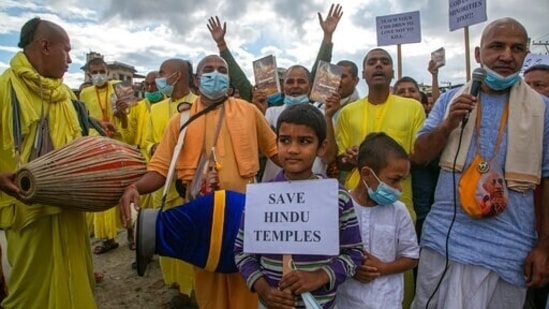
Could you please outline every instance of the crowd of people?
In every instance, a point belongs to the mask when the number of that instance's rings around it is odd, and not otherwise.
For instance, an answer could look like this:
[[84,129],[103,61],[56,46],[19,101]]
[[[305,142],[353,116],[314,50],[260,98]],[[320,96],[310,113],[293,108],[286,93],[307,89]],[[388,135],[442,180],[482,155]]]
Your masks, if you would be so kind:
[[[549,66],[536,65],[519,75],[527,50],[528,32],[516,19],[504,18],[490,22],[483,31],[473,58],[487,73],[478,93],[472,93],[473,81],[442,93],[438,86],[438,69],[432,61],[427,67],[433,78],[431,93],[422,93],[413,77],[403,77],[391,85],[394,79],[393,58],[381,47],[367,51],[361,66],[369,94],[358,96],[359,66],[345,58],[334,62],[342,69],[340,87],[323,102],[312,102],[309,97],[318,61],[332,62],[332,38],[343,13],[341,5],[332,5],[326,17],[318,14],[323,40],[311,70],[299,63],[280,71],[282,93],[269,96],[250,82],[232,54],[225,39],[227,25],[217,17],[209,18],[207,26],[220,54],[203,57],[195,68],[185,59],[167,59],[144,79],[145,98],[134,104],[115,95],[114,81],[108,79],[108,66],[103,58],[92,59],[84,66],[91,82],[82,85],[78,98],[102,128],[90,129],[90,135],[104,135],[137,147],[147,161],[147,173],[124,190],[119,205],[100,213],[85,213],[42,204],[29,206],[18,199],[20,190],[14,182],[15,172],[25,163],[82,136],[74,94],[62,81],[71,61],[69,36],[60,25],[36,17],[22,25],[19,46],[23,50],[15,54],[0,79],[0,227],[6,239],[1,252],[10,268],[3,271],[5,286],[1,308],[96,308],[93,293],[97,277],[92,268],[92,254],[101,255],[117,248],[117,229],[126,228],[130,249],[135,250],[132,213],[140,208],[173,208],[221,189],[245,193],[248,183],[338,178],[340,185],[338,192],[339,255],[292,255],[293,269],[285,273],[282,255],[248,253],[243,248],[243,224],[233,249],[238,273],[211,272],[175,258],[159,257],[164,282],[178,287],[180,294],[169,307],[194,306],[207,309],[244,308],[545,308],[549,279],[549,207],[543,203],[549,200]],[[173,182],[166,184],[173,155],[184,119],[190,119],[186,128]],[[90,235],[102,240],[90,251]],[[167,194],[160,189],[167,184]]]

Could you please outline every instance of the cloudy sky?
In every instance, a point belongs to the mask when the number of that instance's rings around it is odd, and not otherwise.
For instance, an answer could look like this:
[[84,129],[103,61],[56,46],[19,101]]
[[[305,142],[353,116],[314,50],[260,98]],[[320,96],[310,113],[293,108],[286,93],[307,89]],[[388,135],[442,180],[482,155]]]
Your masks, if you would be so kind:
[[[36,16],[56,22],[65,28],[71,38],[73,63],[65,78],[67,84],[76,89],[83,80],[84,74],[79,68],[84,64],[86,52],[95,51],[105,55],[106,61],[119,61],[135,66],[138,72],[144,74],[157,69],[163,60],[174,57],[189,59],[196,64],[203,56],[219,52],[206,27],[208,17],[217,15],[227,23],[226,41],[238,61],[251,78],[251,61],[270,54],[275,54],[279,66],[286,67],[296,63],[311,67],[323,35],[315,13],[320,12],[326,16],[332,2],[325,0],[199,0],[58,0],[42,1],[0,0],[0,71],[6,69],[14,53],[18,51],[17,45],[21,26],[29,19]],[[334,36],[333,62],[345,59],[351,60],[360,65],[366,52],[377,45],[375,17],[419,10],[421,18],[422,43],[402,45],[403,65],[403,74],[413,77],[420,83],[430,84],[430,76],[426,69],[431,51],[443,46],[446,50],[447,64],[439,73],[442,84],[449,82],[453,84],[462,83],[465,79],[465,54],[463,29],[449,32],[448,19],[448,0],[340,0],[344,13]],[[486,0],[488,21],[507,16],[515,17],[525,25],[533,41],[549,41],[549,29],[547,25],[547,14],[549,10],[549,0],[531,0],[520,6],[516,0]],[[480,33],[486,22],[469,27],[471,51],[478,45]],[[533,53],[546,53],[544,46],[532,46]],[[364,81],[360,81],[359,90],[363,96],[367,91]],[[385,46],[387,50],[396,58],[396,46]],[[476,66],[472,57],[472,69]]]

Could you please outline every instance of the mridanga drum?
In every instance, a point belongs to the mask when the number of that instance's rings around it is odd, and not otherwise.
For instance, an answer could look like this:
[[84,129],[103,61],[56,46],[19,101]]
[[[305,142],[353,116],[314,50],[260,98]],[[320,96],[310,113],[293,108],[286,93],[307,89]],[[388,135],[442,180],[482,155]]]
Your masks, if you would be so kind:
[[151,209],[140,209],[136,227],[136,261],[137,271],[140,276],[144,275],[148,264],[151,260],[154,254],[175,258],[212,272],[227,273],[237,272],[233,251],[235,241],[240,225],[241,218],[245,203],[245,194],[226,190],[218,190],[176,207],[167,210]]
[[29,204],[37,203],[90,212],[104,211],[118,204],[119,199],[127,186],[136,181],[146,172],[146,163],[139,150],[127,144],[109,138],[98,136],[89,136],[80,138],[66,145],[36,159],[23,166],[16,172],[15,183],[20,189],[20,199]]

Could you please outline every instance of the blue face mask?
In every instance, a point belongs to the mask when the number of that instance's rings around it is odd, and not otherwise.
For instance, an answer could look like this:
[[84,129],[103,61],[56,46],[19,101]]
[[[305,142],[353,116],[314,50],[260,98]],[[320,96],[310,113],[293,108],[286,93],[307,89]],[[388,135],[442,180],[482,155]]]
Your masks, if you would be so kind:
[[511,87],[520,80],[519,72],[517,72],[505,77],[490,69],[486,66],[483,66],[487,73],[485,80],[486,85],[491,89],[496,91],[500,91]]
[[171,85],[167,84],[167,79],[174,75],[175,73],[174,71],[174,73],[167,77],[160,77],[155,79],[155,83],[157,87],[158,91],[159,91],[164,95],[170,98],[172,94],[174,89],[174,85],[176,81]]
[[229,80],[228,75],[216,71],[209,73],[205,73],[200,76],[200,84],[199,89],[201,94],[211,100],[217,100],[227,95],[229,84]]
[[159,90],[158,90],[154,92],[145,92],[145,97],[149,102],[154,103],[155,103],[161,100],[162,98],[162,92]]
[[388,185],[380,180],[372,170],[373,175],[377,179],[379,183],[375,191],[374,191],[368,186],[364,180],[362,180],[366,188],[367,188],[369,197],[380,206],[390,205],[399,200],[399,199],[402,194],[400,191]]
[[284,101],[284,96],[282,93],[278,92],[267,97],[268,106],[270,106],[281,105]]
[[306,95],[293,96],[285,95],[284,98],[284,104],[285,104],[288,106],[290,106],[305,103],[309,103],[309,97]]

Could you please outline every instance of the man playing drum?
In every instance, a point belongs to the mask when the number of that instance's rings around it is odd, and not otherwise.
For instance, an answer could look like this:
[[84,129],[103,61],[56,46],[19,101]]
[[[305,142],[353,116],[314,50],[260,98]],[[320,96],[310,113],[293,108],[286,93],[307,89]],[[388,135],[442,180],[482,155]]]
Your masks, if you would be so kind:
[[49,21],[33,18],[22,27],[19,46],[24,51],[16,53],[10,62],[10,66],[0,77],[0,161],[0,228],[4,229],[7,240],[7,254],[11,268],[11,277],[7,280],[8,296],[0,305],[5,308],[96,308],[92,290],[94,283],[90,246],[84,212],[66,210],[48,205],[25,205],[17,199],[19,190],[14,183],[14,172],[31,157],[38,157],[81,136],[81,130],[76,111],[71,101],[75,96],[63,82],[63,77],[71,61],[69,53],[71,49],[70,39],[64,29]]

